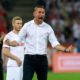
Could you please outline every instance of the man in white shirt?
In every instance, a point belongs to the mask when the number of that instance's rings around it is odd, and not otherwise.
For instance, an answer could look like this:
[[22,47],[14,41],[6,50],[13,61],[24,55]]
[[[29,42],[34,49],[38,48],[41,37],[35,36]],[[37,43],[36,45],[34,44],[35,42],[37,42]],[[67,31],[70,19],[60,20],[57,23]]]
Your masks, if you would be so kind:
[[[61,45],[60,44],[57,40],[55,36],[54,32],[51,27],[51,26],[46,23],[43,21],[45,16],[45,11],[44,7],[39,5],[40,6],[36,6],[34,9],[34,12],[33,13],[34,19],[24,24],[24,25],[20,31],[19,34],[21,40],[21,42],[24,38],[26,46],[25,51],[24,61],[23,66],[23,80],[32,80],[32,78],[35,71],[37,75],[37,79],[40,80],[47,80],[48,62],[47,59],[47,44],[49,39],[50,44],[51,42],[52,47],[58,50],[66,52],[71,52],[72,50],[72,46],[71,46],[68,48],[66,48]],[[15,41],[11,42],[8,40],[5,42],[11,46],[17,46],[18,44],[19,43]]]
[[[3,41],[3,47],[2,51],[4,55],[8,57],[7,68],[7,76],[6,80],[22,80],[23,72],[23,65],[22,67],[24,56],[24,42],[22,41],[21,43],[20,40],[18,34],[20,30],[22,27],[22,18],[18,16],[17,16],[13,18],[12,21],[13,30],[8,33],[5,37]],[[7,39],[11,41],[15,41],[14,40],[18,42],[20,42],[20,44],[17,45],[19,46],[14,47],[10,46],[4,42],[7,40]]]

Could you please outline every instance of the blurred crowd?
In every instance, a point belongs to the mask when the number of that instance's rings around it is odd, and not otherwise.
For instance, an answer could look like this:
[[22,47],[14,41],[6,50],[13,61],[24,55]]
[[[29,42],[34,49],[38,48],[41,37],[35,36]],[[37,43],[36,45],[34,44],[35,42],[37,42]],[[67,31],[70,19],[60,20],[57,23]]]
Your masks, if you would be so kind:
[[14,5],[10,4],[14,2],[10,2],[13,0],[0,0],[0,51],[1,49],[2,44],[3,36],[5,36],[6,32],[7,34],[9,30],[9,24],[8,15],[8,11],[11,11],[12,10],[12,6]]
[[73,44],[76,48],[76,52],[80,52],[80,0],[37,0],[37,3],[40,4],[44,5],[46,9],[46,17],[45,21],[52,26],[53,29],[56,35],[58,40],[60,43],[68,45]]
[[8,15],[8,11],[11,11],[12,10],[12,6],[14,5],[10,4],[14,2],[10,2],[13,0],[0,0],[0,80],[3,80],[3,64],[2,55],[3,57],[2,53],[2,49],[3,39],[7,32],[8,34],[9,30],[9,24]]

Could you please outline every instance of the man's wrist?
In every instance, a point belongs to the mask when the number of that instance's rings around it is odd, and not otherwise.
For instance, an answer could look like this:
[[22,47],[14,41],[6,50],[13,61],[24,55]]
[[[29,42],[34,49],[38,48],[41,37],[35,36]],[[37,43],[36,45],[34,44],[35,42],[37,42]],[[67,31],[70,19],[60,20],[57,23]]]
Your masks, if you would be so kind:
[[64,52],[67,52],[67,48],[66,49],[65,47]]

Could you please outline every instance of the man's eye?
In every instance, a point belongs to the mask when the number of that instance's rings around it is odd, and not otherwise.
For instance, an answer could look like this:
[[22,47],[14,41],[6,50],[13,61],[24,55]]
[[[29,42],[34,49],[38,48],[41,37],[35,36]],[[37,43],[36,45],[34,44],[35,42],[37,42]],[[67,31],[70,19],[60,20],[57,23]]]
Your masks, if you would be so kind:
[[41,13],[41,12],[42,11],[38,12]]

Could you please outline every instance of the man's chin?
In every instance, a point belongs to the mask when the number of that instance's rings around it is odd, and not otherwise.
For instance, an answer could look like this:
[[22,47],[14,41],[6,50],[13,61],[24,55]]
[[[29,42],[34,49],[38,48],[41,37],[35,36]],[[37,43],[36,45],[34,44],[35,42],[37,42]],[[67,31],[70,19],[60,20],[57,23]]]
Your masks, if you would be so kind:
[[21,29],[17,30],[19,33],[20,30]]

